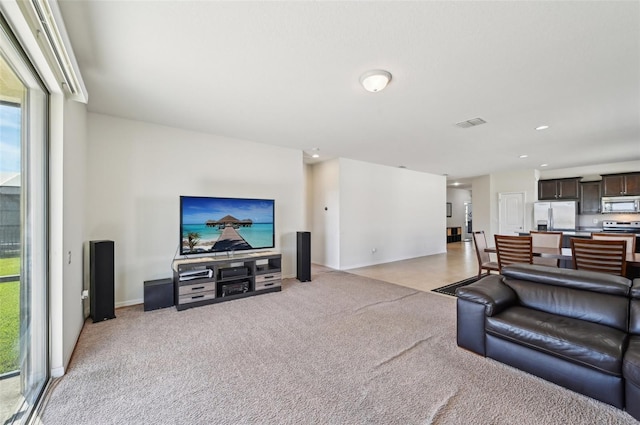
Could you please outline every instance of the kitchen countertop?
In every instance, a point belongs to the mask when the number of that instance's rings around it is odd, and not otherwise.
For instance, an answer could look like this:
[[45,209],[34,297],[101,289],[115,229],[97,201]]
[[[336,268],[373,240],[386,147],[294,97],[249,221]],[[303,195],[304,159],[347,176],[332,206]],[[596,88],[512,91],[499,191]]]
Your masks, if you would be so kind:
[[[573,231],[565,231],[557,230],[562,232],[564,236],[568,236],[583,237],[587,238],[591,237],[591,233],[606,233],[606,231],[600,228],[583,228]],[[636,233],[636,237],[640,237],[640,233]],[[528,233],[519,233],[522,235],[528,235]],[[624,232],[619,234],[625,234]]]
[[579,231],[562,231],[563,235],[567,236],[586,237],[591,237],[591,231],[577,230]]

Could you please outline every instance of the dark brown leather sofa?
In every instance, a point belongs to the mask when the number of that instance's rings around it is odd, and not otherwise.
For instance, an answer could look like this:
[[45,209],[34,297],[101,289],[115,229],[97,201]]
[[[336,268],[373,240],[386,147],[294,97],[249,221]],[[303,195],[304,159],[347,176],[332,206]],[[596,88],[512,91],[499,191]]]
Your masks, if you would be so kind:
[[583,271],[522,264],[504,267],[501,275],[492,275],[457,290],[457,341],[459,346],[481,355],[489,357],[575,391],[628,411],[635,419],[640,419],[640,278],[633,282],[623,277]]
[[628,413],[632,415],[636,419],[640,420],[640,278],[635,278],[631,290],[629,336],[629,343],[623,361],[623,374],[625,381],[625,407]]

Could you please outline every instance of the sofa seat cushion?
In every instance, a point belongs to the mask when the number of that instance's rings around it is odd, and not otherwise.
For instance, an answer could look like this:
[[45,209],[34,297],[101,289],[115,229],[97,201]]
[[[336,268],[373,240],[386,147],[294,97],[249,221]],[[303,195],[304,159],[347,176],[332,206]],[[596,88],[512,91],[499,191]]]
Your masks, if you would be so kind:
[[640,336],[631,336],[627,350],[625,353],[623,363],[623,374],[625,379],[637,386],[640,387]]
[[486,333],[565,359],[615,376],[621,376],[622,368],[623,350],[626,345],[627,333],[607,326],[573,318],[566,317],[518,306],[514,306],[492,317],[486,317]]

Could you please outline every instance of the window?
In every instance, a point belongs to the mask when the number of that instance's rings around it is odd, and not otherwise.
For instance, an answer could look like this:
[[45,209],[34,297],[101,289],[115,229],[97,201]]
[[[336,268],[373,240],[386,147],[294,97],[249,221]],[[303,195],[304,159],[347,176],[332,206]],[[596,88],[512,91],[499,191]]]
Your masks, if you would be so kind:
[[0,391],[9,398],[3,400],[0,416],[1,423],[19,424],[27,421],[49,378],[48,354],[47,261],[47,204],[46,200],[47,152],[47,94],[4,21],[0,19],[0,327]]

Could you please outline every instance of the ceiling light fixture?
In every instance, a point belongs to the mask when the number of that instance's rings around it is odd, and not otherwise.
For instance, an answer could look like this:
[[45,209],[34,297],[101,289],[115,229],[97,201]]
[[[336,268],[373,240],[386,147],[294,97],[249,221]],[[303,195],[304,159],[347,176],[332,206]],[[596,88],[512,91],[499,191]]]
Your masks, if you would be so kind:
[[361,77],[359,81],[365,89],[370,92],[377,92],[383,90],[387,86],[391,79],[391,75],[389,72],[382,70],[373,70],[365,72]]
[[312,158],[318,158],[320,157],[319,153],[318,153],[320,149],[316,147],[315,147],[311,149],[313,153],[311,154]]
[[549,165],[545,163],[543,164],[541,164],[540,167],[546,167]]
[[550,127],[547,125],[543,125],[536,127],[535,130],[539,130],[538,131],[547,129]]
[[526,154],[522,154],[524,155],[520,155],[519,158],[523,159],[528,157],[528,155]]

